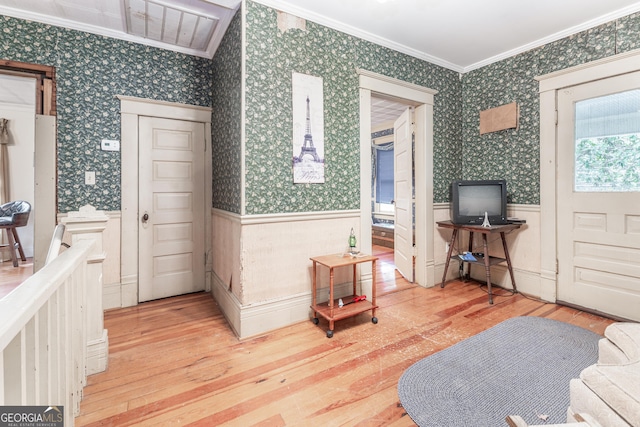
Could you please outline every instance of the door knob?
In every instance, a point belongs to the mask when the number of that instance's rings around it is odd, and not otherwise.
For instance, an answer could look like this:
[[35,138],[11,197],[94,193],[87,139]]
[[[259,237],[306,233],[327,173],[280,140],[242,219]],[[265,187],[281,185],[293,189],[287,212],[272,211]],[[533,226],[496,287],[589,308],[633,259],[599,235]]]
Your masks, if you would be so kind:
[[142,221],[146,223],[148,221],[149,217],[148,213],[145,212],[145,213],[142,218]]

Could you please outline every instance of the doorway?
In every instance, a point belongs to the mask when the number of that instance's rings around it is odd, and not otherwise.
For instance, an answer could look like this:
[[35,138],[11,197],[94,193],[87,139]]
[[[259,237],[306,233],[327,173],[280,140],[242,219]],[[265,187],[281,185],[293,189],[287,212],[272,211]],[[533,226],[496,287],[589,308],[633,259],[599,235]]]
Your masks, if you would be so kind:
[[8,119],[9,141],[5,146],[9,163],[9,194],[0,198],[2,202],[17,200],[26,200],[32,205],[28,226],[20,228],[18,232],[28,260],[24,267],[33,272],[39,270],[44,264],[52,233],[56,223],[56,122],[55,67],[9,60],[0,64],[0,103],[5,112],[0,117]]
[[[575,181],[580,164],[576,165],[575,149],[579,147],[581,131],[571,117],[581,101],[601,103],[611,93],[624,93],[640,86],[636,75],[640,70],[640,52],[632,51],[538,77],[540,97],[540,194],[541,254],[541,297],[546,300],[574,306],[591,311],[605,312],[616,317],[638,320],[637,259],[633,254],[639,251],[636,238],[640,232],[636,200],[639,193],[635,191],[628,192],[629,200],[620,208],[618,200],[611,200],[609,204],[610,191],[598,192],[580,190],[581,184]],[[601,124],[622,123],[622,121],[599,118]],[[591,200],[599,201],[594,211]],[[605,137],[617,134],[607,131]],[[590,194],[584,199],[582,192]]]
[[415,231],[415,182],[414,178],[415,150],[414,116],[413,105],[403,100],[390,97],[379,97],[374,93],[372,99],[371,117],[372,127],[378,131],[372,134],[371,157],[372,206],[371,229],[372,244],[386,246],[392,248],[391,256],[386,256],[382,264],[388,271],[382,271],[381,277],[397,279],[401,283],[407,282],[413,283],[415,279],[414,235]]
[[414,171],[413,104],[404,100],[387,97],[379,97],[374,94],[371,101],[371,122],[372,130],[371,159],[372,175],[371,204],[372,208],[371,229],[373,250],[383,257],[382,264],[385,268],[381,272],[385,279],[402,284],[406,282],[413,283],[414,277],[413,234],[416,227],[413,214],[415,191],[413,176]]
[[361,238],[365,249],[373,246],[371,233],[373,213],[371,195],[371,178],[372,174],[371,157],[372,99],[383,98],[414,106],[415,162],[415,207],[413,216],[415,233],[414,241],[415,269],[415,283],[424,287],[433,286],[435,282],[434,265],[433,165],[433,97],[437,92],[430,89],[363,70],[357,70],[360,77],[360,112],[361,160],[360,164],[361,178]]
[[[185,146],[189,144],[188,140],[191,136],[191,124],[197,128],[197,138],[204,138],[204,144],[198,144],[202,149],[199,161],[203,162],[202,168],[192,176],[203,186],[197,207],[200,224],[198,239],[202,239],[202,249],[197,249],[191,256],[193,260],[204,267],[204,290],[210,290],[211,274],[211,239],[207,238],[211,232],[211,217],[210,213],[211,201],[211,108],[122,96],[118,96],[121,102],[122,174],[121,277],[120,307],[135,306],[141,301],[162,296],[147,291],[149,288],[141,282],[144,278],[139,262],[139,256],[147,256],[147,260],[152,258],[150,248],[142,247],[147,240],[140,240],[145,211],[140,207],[141,193],[145,191],[139,187],[140,177],[140,158],[145,152],[140,140],[143,123],[150,119],[154,124],[147,127],[148,132],[157,125],[161,128],[165,128],[167,123],[177,123],[188,128],[185,132],[166,132],[165,136],[173,136],[162,140],[161,145]],[[163,175],[171,181],[175,181],[167,172],[172,176],[191,173],[186,161],[180,165],[170,165],[167,170],[153,166],[152,173],[156,176]],[[180,270],[182,266],[187,265],[185,256],[175,256],[171,263],[163,263],[159,267],[170,274],[170,270]],[[177,206],[175,197],[168,198],[156,197],[152,202],[156,208],[161,198],[172,207]],[[161,232],[148,234],[149,239],[153,242],[159,243],[163,236]],[[148,220],[155,214],[150,210]],[[167,147],[175,155],[177,150]],[[183,227],[182,232],[187,233],[188,227]],[[166,229],[174,226],[163,224]],[[192,287],[185,291],[190,292]]]
[[563,166],[558,169],[558,301],[627,319],[639,321],[640,295],[637,284],[639,279],[637,256],[640,252],[639,226],[640,220],[640,175],[637,170],[640,150],[640,71],[571,87],[558,93],[558,164]]
[[204,171],[204,156],[205,150],[204,123],[152,117],[139,117],[139,205],[138,210],[141,220],[138,237],[139,245],[139,302],[180,295],[205,290],[205,274],[204,191],[205,184]]

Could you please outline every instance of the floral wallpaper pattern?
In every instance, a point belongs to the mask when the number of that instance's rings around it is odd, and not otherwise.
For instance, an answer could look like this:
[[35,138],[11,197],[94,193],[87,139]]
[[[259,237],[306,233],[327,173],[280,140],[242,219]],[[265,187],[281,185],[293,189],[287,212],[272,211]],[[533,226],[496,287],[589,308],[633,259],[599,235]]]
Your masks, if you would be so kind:
[[[436,97],[437,156],[435,165],[439,198],[448,197],[447,183],[456,176],[460,149],[461,82],[457,73],[307,21],[306,30],[294,29],[282,32],[278,29],[276,11],[248,0],[246,26],[246,161],[246,214],[253,214],[358,209],[360,201],[359,188],[359,94],[357,68],[361,68],[438,90]],[[291,76],[293,71],[321,77],[324,81],[325,113],[325,185],[293,184],[290,158],[291,134]]]
[[[305,30],[292,30],[282,34],[276,29],[276,11],[248,1],[247,40],[248,84],[247,95],[247,146],[255,153],[272,143],[271,147],[277,158],[285,148],[290,112],[285,111],[290,71],[316,73],[329,82],[327,90],[346,98],[340,103],[332,102],[324,109],[339,140],[332,140],[328,152],[338,153],[328,185],[339,182],[337,189],[297,188],[289,183],[287,163],[270,160],[263,154],[247,158],[247,170],[251,177],[247,182],[247,213],[260,213],[357,208],[358,185],[357,134],[351,131],[351,126],[357,126],[358,104],[355,68],[361,68],[438,90],[434,107],[434,202],[447,202],[449,197],[449,183],[454,179],[475,179],[503,177],[509,181],[509,203],[539,204],[539,107],[538,84],[534,77],[640,47],[640,14],[630,15],[462,75],[372,43],[308,22]],[[479,111],[514,101],[518,102],[520,109],[519,128],[479,136]],[[280,127],[263,132],[266,122]],[[282,109],[275,103],[274,99],[285,102]],[[339,141],[349,141],[346,148]]]
[[[349,49],[350,40],[338,33],[308,22],[305,30],[290,30],[283,33],[277,27],[275,10],[247,1],[246,56],[246,160],[246,214],[253,214],[356,209],[359,205],[359,156],[358,152],[359,130],[357,78]],[[292,124],[291,77],[293,72],[322,77],[324,82],[325,142],[325,184],[293,184],[291,152]]]
[[[57,74],[58,132],[58,212],[73,211],[88,203],[105,210],[120,210],[120,153],[100,151],[100,139],[120,139],[119,103],[116,94],[213,107],[212,140],[214,151],[214,206],[236,213],[259,214],[354,209],[359,207],[359,104],[357,67],[437,90],[434,109],[434,202],[448,202],[449,182],[454,179],[475,179],[502,176],[508,180],[510,203],[539,204],[539,120],[537,83],[533,77],[640,47],[640,14],[636,13],[487,66],[462,74],[308,21],[305,30],[278,30],[276,10],[247,0],[244,11],[237,14],[214,60],[200,58],[64,28],[0,16],[0,58],[55,66]],[[326,183],[321,185],[293,184],[291,166],[291,76],[293,71],[323,77],[325,102]],[[520,128],[479,136],[479,111],[515,101],[520,105]],[[96,170],[96,186],[84,186],[84,171]],[[240,199],[243,161],[245,169],[245,207]],[[242,94],[242,53],[246,56],[244,90]],[[246,13],[246,25],[243,29],[240,13]],[[242,142],[241,129],[244,120],[246,140]],[[240,41],[244,32],[246,45]]]
[[212,134],[212,199],[213,207],[238,214],[241,214],[241,181],[242,161],[241,157],[242,149],[241,131],[242,115],[242,42],[241,37],[242,27],[241,12],[239,11],[232,20],[228,29],[213,59]]
[[[210,60],[82,32],[8,17],[0,15],[0,58],[55,66],[57,87],[58,212],[74,211],[87,203],[103,210],[119,210],[121,198],[121,171],[120,152],[100,151],[101,139],[120,139],[120,103],[115,95],[123,95],[204,106],[210,106],[212,81]],[[84,185],[84,171],[96,171],[96,186]]]
[[[463,75],[462,103],[463,107],[462,122],[463,135],[461,159],[462,163],[462,178],[467,179],[480,179],[505,178],[508,182],[508,198],[510,203],[525,204],[540,204],[539,123],[539,102],[538,83],[534,77],[635,49],[640,48],[640,14],[633,14],[528,51],[518,55],[467,73]],[[520,109],[519,128],[481,135],[479,135],[479,111],[516,101]]]

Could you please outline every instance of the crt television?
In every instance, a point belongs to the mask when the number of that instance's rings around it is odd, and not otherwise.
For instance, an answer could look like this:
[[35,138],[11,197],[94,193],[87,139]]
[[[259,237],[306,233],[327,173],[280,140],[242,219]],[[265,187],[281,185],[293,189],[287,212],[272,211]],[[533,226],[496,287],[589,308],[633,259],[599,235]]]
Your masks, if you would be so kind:
[[507,216],[507,187],[506,180],[461,180],[452,182],[450,195],[451,197],[451,221],[456,224],[482,225],[486,214],[491,225],[499,225],[508,223]]

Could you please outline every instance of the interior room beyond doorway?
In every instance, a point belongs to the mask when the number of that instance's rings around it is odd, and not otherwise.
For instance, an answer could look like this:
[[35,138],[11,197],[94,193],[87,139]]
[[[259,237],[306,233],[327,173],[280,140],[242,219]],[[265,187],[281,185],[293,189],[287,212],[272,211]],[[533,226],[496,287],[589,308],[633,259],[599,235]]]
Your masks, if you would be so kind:
[[[396,178],[394,156],[394,123],[412,104],[400,99],[372,95],[371,102],[371,168],[372,172],[371,181],[371,235],[374,252],[378,252],[384,255],[383,263],[387,269],[392,269],[393,275],[389,272],[381,272],[387,276],[386,281],[396,276],[403,277],[396,271],[394,254],[395,242],[395,198],[394,191]],[[415,220],[412,220],[411,228],[415,228]],[[412,185],[412,194],[415,194],[415,186]]]

